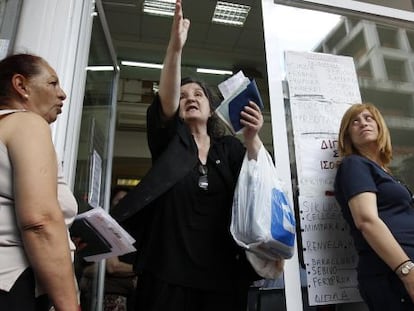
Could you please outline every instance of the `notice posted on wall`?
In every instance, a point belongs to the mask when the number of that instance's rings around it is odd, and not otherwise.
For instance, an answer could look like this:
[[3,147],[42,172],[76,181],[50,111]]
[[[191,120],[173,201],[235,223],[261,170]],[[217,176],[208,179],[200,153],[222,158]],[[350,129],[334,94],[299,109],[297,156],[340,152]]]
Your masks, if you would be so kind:
[[10,40],[4,39],[0,39],[0,60],[4,59],[7,55],[9,48]]
[[349,230],[334,196],[334,181],[340,158],[338,152],[338,136],[341,118],[350,105],[361,101],[354,64],[351,57],[305,52],[286,52],[286,70],[288,83],[296,164],[302,250],[306,273],[309,305],[318,305],[357,302],[362,300],[359,294],[356,274],[357,256]]
[[343,220],[340,209],[337,205],[334,197],[324,196],[299,196],[302,239],[304,260],[306,269],[309,303],[313,305],[341,303],[360,301],[360,296],[357,287],[357,277],[356,273],[357,255],[354,248],[352,239],[348,232],[348,226]]
[[338,103],[358,103],[361,101],[357,77],[353,60],[351,57],[326,54],[322,53],[298,52],[288,51],[285,55],[286,72],[289,85],[289,94],[290,98],[318,99]]
[[322,196],[333,193],[333,184],[336,171],[336,167],[339,161],[339,157],[337,149],[337,140],[334,135],[324,134],[306,134],[300,135],[297,139],[301,141],[298,147],[296,158],[297,168],[303,173],[298,178],[298,182],[301,188],[301,195],[309,194],[310,195],[315,195],[319,194]]

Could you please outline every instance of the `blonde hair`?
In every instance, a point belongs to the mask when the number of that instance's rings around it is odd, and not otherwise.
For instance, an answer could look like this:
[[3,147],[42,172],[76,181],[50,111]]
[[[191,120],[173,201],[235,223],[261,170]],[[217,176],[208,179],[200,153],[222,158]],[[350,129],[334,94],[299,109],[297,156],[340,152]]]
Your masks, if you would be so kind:
[[353,104],[344,114],[341,121],[338,140],[338,146],[339,154],[343,157],[353,154],[361,154],[353,144],[349,134],[349,127],[356,116],[366,109],[371,113],[378,126],[379,135],[378,133],[377,143],[380,153],[380,158],[382,162],[382,165],[387,166],[391,162],[392,156],[392,148],[389,130],[381,113],[375,106],[369,103],[364,103],[360,104]]

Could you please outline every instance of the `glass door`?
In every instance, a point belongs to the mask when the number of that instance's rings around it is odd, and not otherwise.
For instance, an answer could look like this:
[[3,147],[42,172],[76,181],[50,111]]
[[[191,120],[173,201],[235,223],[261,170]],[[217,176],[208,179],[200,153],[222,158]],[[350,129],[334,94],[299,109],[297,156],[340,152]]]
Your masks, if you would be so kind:
[[[103,9],[100,1],[96,1],[92,30],[85,88],[78,152],[74,192],[79,204],[79,213],[95,208],[109,209],[109,202],[111,179],[116,110],[116,98],[119,70],[107,27]],[[76,258],[75,264],[78,278],[81,289],[81,298],[82,310],[102,310],[103,283],[105,272],[105,262],[91,263],[85,261],[81,258]]]
[[[414,130],[414,78],[413,63],[414,47],[412,3],[401,1],[399,10],[378,5],[381,1],[362,1],[378,4],[374,5],[363,4],[359,1],[342,1],[335,5],[326,0],[304,1],[264,1],[266,49],[272,107],[272,123],[286,124],[287,130],[279,128],[275,131],[276,141],[284,141],[287,132],[288,147],[280,145],[276,150],[276,158],[285,180],[292,180],[293,199],[297,208],[298,238],[298,257],[288,261],[285,268],[286,304],[288,310],[368,310],[360,299],[352,295],[356,290],[354,257],[345,244],[341,244],[340,235],[336,235],[333,224],[337,224],[337,217],[329,221],[327,213],[333,214],[332,206],[319,203],[329,202],[331,194],[327,191],[318,197],[311,209],[306,209],[304,197],[304,187],[300,188],[300,168],[304,172],[304,163],[315,172],[319,172],[318,178],[323,176],[321,169],[326,171],[329,167],[320,165],[322,159],[315,157],[313,151],[318,147],[334,154],[336,141],[327,141],[328,145],[306,144],[310,139],[304,138],[310,127],[305,128],[300,138],[295,137],[291,122],[295,120],[292,113],[298,102],[290,88],[287,68],[294,65],[302,69],[303,74],[300,79],[306,80],[306,73],[322,76],[317,68],[328,65],[327,59],[331,60],[330,77],[338,95],[341,91],[350,89],[344,87],[350,81],[345,71],[336,76],[343,64],[333,60],[347,58],[356,76],[354,83],[360,94],[360,101],[373,103],[381,110],[390,129],[393,146],[393,158],[391,169],[395,175],[412,189],[414,185],[414,144],[411,138]],[[311,88],[300,99],[304,111],[308,107],[307,114],[302,114],[301,124],[312,124],[312,129],[333,119],[326,97],[304,102],[305,95],[310,97],[315,90]],[[305,57],[290,63],[288,56],[293,54]],[[319,105],[325,105],[325,111],[312,118]],[[301,152],[303,158],[294,155],[297,150]],[[307,86],[315,86],[317,80],[313,80]],[[347,231],[346,227],[339,226],[338,231]],[[321,179],[311,179],[317,185]],[[339,132],[339,121],[334,130]],[[302,301],[297,300],[301,291]],[[298,144],[302,149],[292,147]],[[284,167],[280,163],[290,163]],[[306,217],[311,217],[309,223]]]
[[19,19],[22,2],[21,0],[10,1],[4,0],[0,0],[0,60],[7,56],[9,52],[13,51],[13,46],[15,35],[16,30]]

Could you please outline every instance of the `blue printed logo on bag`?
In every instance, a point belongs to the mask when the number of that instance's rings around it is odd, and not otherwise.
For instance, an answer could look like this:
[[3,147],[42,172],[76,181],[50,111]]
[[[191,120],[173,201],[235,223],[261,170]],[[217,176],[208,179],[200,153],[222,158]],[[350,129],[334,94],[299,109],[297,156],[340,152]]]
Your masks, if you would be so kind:
[[[295,240],[295,228],[296,224],[295,219],[286,197],[283,192],[273,187],[272,192],[272,207],[271,228],[271,232],[273,239],[282,243],[289,247],[293,247]],[[286,255],[288,258],[289,256],[287,253]]]

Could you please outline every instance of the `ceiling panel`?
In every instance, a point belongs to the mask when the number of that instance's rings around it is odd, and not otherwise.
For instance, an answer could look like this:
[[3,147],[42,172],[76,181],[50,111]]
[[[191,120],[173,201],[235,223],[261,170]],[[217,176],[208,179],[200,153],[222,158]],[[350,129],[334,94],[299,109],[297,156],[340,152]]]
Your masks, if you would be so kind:
[[[230,26],[211,23],[216,1],[212,0],[183,0],[184,16],[190,18],[191,24],[186,45],[183,52],[182,61],[182,75],[195,77],[204,81],[211,86],[216,86],[229,76],[202,74],[196,73],[195,69],[199,67],[217,69],[223,69],[236,71],[241,70],[250,78],[255,78],[266,106],[268,102],[268,92],[263,33],[263,27],[260,0],[237,0],[237,3],[252,6],[244,27]],[[144,0],[137,0],[107,1],[103,0],[103,5],[109,29],[119,62],[125,60],[162,63],[168,42],[172,21],[172,17],[163,17],[148,15],[141,12]],[[121,66],[120,79],[132,79],[152,81],[159,81],[160,70],[155,69],[146,69],[134,67]],[[119,109],[123,109],[121,104]]]
[[118,11],[106,11],[105,14],[106,18],[107,18],[111,33],[118,36],[133,36],[130,40],[138,39],[140,19],[137,19],[138,13],[131,11],[122,12]]
[[[212,24],[211,19],[217,2],[213,0],[183,0],[184,15],[191,20],[190,31],[183,55],[183,64],[188,66],[225,69],[246,67],[260,72],[260,76],[264,76],[264,47],[260,0],[238,0],[236,3],[250,5],[251,9],[244,27],[228,26],[217,24]],[[143,0],[127,0],[113,1],[103,1],[104,8],[109,28],[119,60],[123,59],[162,63],[170,32],[172,18],[147,15],[141,12]],[[138,79],[145,72],[141,70],[128,70],[129,77],[136,71]],[[121,69],[121,77],[127,72]]]
[[207,35],[205,39],[207,44],[211,45],[212,48],[216,46],[220,49],[224,49],[233,50],[234,46],[238,39],[241,34],[240,28],[235,27],[223,26],[225,25],[212,24]]

